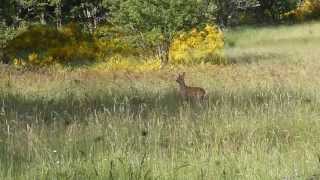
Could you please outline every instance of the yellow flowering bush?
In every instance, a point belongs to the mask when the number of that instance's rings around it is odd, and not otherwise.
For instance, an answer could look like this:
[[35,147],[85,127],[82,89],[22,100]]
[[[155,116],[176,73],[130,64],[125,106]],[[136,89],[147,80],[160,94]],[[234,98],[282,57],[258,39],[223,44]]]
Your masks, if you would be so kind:
[[306,19],[320,18],[320,0],[304,0],[300,6],[299,6],[294,10],[284,14],[283,16],[285,19],[301,21],[308,20]]
[[13,64],[17,67],[25,66],[26,65],[25,61],[24,61],[21,59],[16,58],[13,60]]
[[13,60],[13,64],[17,67],[29,67],[40,66],[44,66],[54,64],[54,60],[52,56],[47,57],[43,58],[39,58],[39,56],[38,54],[33,52],[34,53],[29,54],[27,58],[25,59],[20,58],[16,58]]
[[161,67],[161,61],[159,60],[150,60],[146,61],[136,67],[137,71],[142,72],[146,72],[159,70]]
[[120,56],[113,56],[115,57],[111,57],[108,61],[106,65],[106,69],[111,70],[130,70],[134,69],[135,63],[134,63],[128,59],[126,58],[124,58]]
[[47,26],[34,26],[29,28],[9,41],[5,49],[6,54],[13,60],[13,64],[18,65],[22,65],[39,66],[52,64],[57,63],[65,64],[68,63],[76,63],[79,61],[91,61],[96,60],[98,55],[99,55],[100,49],[95,39],[89,35],[82,32],[80,28],[75,24],[70,24],[58,30]]
[[126,56],[126,57],[119,55],[115,55],[103,63],[100,63],[96,65],[95,69],[102,70],[110,71],[114,71],[125,70],[133,72],[148,72],[152,71],[159,70],[161,66],[160,60],[154,59],[150,59],[142,61],[142,60],[137,58],[137,57],[132,56],[130,57]]
[[[5,50],[15,66],[26,67],[45,66],[55,64],[80,64],[84,62],[95,62],[100,61],[99,65],[96,64],[95,68],[110,70],[126,70],[142,72],[158,70],[161,66],[161,62],[153,53],[153,46],[147,46],[143,48],[135,46],[131,41],[137,41],[135,36],[127,35],[111,27],[105,27],[97,30],[97,33],[90,35],[82,32],[80,28],[77,24],[70,24],[59,29],[43,26],[36,26],[28,28],[25,32],[21,33],[9,42]],[[200,30],[194,29],[192,31],[181,33],[175,38],[170,47],[170,65],[183,64],[190,64],[206,62],[211,62],[218,63],[222,54],[223,45],[224,45],[222,32],[215,26],[207,25],[204,29]]]
[[190,32],[186,33],[182,33],[177,36],[172,43],[170,51],[171,63],[176,64],[189,64],[207,62],[219,63],[217,62],[220,58],[221,60],[223,45],[224,47],[223,34],[216,26],[207,25],[203,30],[199,31],[196,29],[194,29]]

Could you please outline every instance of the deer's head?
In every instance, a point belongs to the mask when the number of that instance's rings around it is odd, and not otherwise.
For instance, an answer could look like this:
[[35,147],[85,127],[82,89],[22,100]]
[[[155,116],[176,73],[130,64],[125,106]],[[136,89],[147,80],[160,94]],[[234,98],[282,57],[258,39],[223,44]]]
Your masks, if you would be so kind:
[[185,77],[185,73],[184,71],[181,75],[179,72],[177,79],[176,78],[176,82],[182,85],[186,84],[185,83],[184,79]]

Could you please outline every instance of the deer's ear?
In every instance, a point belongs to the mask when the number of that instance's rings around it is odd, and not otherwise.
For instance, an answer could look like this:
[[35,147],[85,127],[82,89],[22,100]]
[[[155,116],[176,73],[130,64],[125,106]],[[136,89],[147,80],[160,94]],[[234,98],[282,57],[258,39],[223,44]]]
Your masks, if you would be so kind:
[[182,75],[184,78],[186,73],[184,72],[183,72]]

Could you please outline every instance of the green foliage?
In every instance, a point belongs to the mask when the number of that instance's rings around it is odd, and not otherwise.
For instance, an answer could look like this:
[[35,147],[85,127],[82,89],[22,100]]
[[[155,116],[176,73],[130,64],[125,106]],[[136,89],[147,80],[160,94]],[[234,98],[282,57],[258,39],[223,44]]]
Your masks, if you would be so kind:
[[[263,23],[278,22],[282,20],[281,15],[294,9],[301,0],[249,0],[245,1],[225,0],[161,0],[162,1],[154,0],[145,1],[139,0],[93,0],[91,1],[83,0],[0,0],[0,19],[7,25],[11,27],[19,27],[22,25],[37,24],[43,24],[56,25],[59,29],[62,25],[74,22],[81,24],[82,28],[91,33],[95,31],[98,26],[105,23],[122,26],[129,31],[136,33],[143,33],[153,31],[160,32],[165,40],[173,38],[175,32],[182,30],[184,31],[204,23],[216,23],[220,25],[232,25],[237,24],[238,20],[237,14],[241,11],[251,15],[248,21],[251,22],[253,17],[255,23]],[[249,4],[249,6],[244,8],[238,8],[241,3]],[[247,24],[246,18],[242,18],[242,22]],[[261,6],[250,6],[250,4],[258,4]]]
[[16,9],[14,7],[15,1],[11,0],[0,0],[0,24],[4,22],[7,24],[7,23],[10,24],[13,22],[15,13],[16,13]]
[[18,31],[12,28],[9,28],[5,26],[6,25],[0,23],[0,48],[2,48],[6,45],[8,41],[14,38],[18,32]]
[[[211,4],[216,7],[214,11],[211,11],[212,15],[213,13],[215,18],[216,16],[216,20],[217,24],[224,26],[226,26],[229,24],[230,18],[230,17],[234,18],[233,16],[237,10],[237,5],[236,1],[220,0],[211,0],[208,2],[212,2]],[[207,5],[210,6],[210,4]]]
[[[201,16],[201,11],[203,6],[202,1],[186,0],[166,0],[162,1],[154,0],[147,1],[135,0],[128,0],[126,1],[121,1],[119,8],[115,10],[114,15],[113,21],[121,25],[131,32],[142,36],[141,41],[148,39],[146,42],[149,40],[155,40],[150,44],[157,44],[159,53],[163,62],[167,63],[168,61],[170,45],[174,37],[177,32],[183,30],[187,30],[200,24],[206,20]],[[150,36],[146,38],[144,37],[145,33],[150,33],[154,36]],[[155,38],[149,38],[152,37],[157,37],[153,34],[155,34],[159,37]]]
[[274,0],[258,0],[260,4],[261,9],[260,14],[261,12],[265,19],[260,19],[263,20],[267,20],[271,18],[273,21],[277,21],[281,20],[281,16],[282,14],[290,11],[296,8],[300,0],[280,0],[282,1]]
[[167,0],[161,1],[153,0],[149,1],[133,0],[127,0],[129,1],[124,1],[120,4],[120,8],[116,17],[115,20],[129,29],[140,32],[147,32],[151,31],[155,29],[160,31],[164,36],[163,38],[172,38],[173,34],[180,30],[184,30],[186,28],[190,28],[200,23],[199,14],[200,9],[201,5],[198,1],[189,0],[185,1],[179,0]]
[[[122,56],[150,56],[154,54],[152,50],[155,44],[154,44],[157,40],[159,34],[151,32],[146,33],[142,36],[139,34],[133,34],[127,31],[124,27],[118,26],[105,25],[103,26],[99,26],[94,33],[94,37],[99,40],[100,43],[104,44],[107,56],[111,56],[119,54]],[[145,39],[141,42],[141,38]]]
[[20,31],[23,31],[23,29],[16,29],[8,27],[1,23],[0,24],[0,63],[8,63],[8,58],[4,51],[5,51],[4,49],[7,43],[11,40],[15,38],[17,34],[19,34]]

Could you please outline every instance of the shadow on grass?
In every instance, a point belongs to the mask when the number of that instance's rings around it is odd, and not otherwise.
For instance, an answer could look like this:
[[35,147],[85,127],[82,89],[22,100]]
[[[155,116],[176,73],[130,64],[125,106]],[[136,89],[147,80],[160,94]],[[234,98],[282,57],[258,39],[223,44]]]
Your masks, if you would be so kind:
[[52,98],[40,96],[35,96],[29,97],[19,94],[0,92],[0,99],[2,100],[1,117],[5,117],[21,121],[34,122],[36,117],[46,122],[80,120],[85,121],[88,116],[96,112],[106,113],[110,115],[128,115],[137,118],[145,118],[151,113],[167,114],[172,116],[187,104],[190,110],[197,112],[206,111],[212,108],[226,108],[245,110],[245,111],[266,105],[276,106],[282,106],[288,104],[312,104],[314,99],[313,95],[304,93],[299,91],[290,91],[286,89],[256,89],[254,90],[243,90],[233,93],[221,91],[212,92],[209,96],[208,102],[202,103],[199,109],[199,104],[190,102],[183,102],[179,97],[175,91],[169,91],[159,94],[154,93],[135,92],[119,93],[115,95],[108,92],[89,95],[78,96],[72,92],[66,94],[58,98]]
[[[56,121],[64,123],[71,121],[82,121],[86,123],[91,115],[96,112],[102,112],[108,114],[117,116],[122,114],[132,116],[135,118],[142,118],[148,121],[148,115],[154,113],[163,113],[169,116],[179,114],[186,106],[187,113],[191,113],[200,114],[215,108],[214,113],[219,113],[220,108],[225,113],[230,113],[242,111],[247,112],[255,112],[256,109],[273,107],[287,109],[287,107],[303,104],[303,105],[310,104],[319,107],[313,100],[314,98],[310,95],[300,91],[291,91],[287,89],[246,89],[235,92],[217,91],[209,93],[208,104],[200,106],[196,104],[189,104],[181,101],[174,90],[169,90],[163,93],[147,93],[138,91],[123,93],[113,91],[114,95],[107,92],[96,93],[89,96],[84,95],[79,98],[75,93],[70,92],[58,98],[53,98],[38,96],[28,97],[22,94],[15,94],[0,91],[0,98],[3,102],[0,105],[0,121],[2,118],[31,123],[36,123],[36,119],[42,120],[49,124]],[[27,170],[27,166],[35,155],[33,154],[28,154],[24,147],[28,147],[28,142],[18,142],[17,152],[9,148],[11,144],[0,143],[0,153],[5,155],[0,157],[5,173],[9,168],[17,174],[22,174]],[[73,145],[77,150],[73,151],[74,159],[81,158],[85,159],[85,153],[91,151],[85,148],[91,148],[92,141],[89,137],[84,140]],[[238,134],[230,135],[231,138],[243,140],[241,132],[238,138]],[[0,132],[0,139],[10,137],[4,132]],[[92,140],[97,142],[102,141],[103,137],[99,136]],[[274,129],[270,129],[272,132],[271,137],[279,137],[274,135]],[[61,139],[65,142],[65,137]],[[275,133],[281,134],[281,131]],[[4,143],[8,140],[4,139]]]

